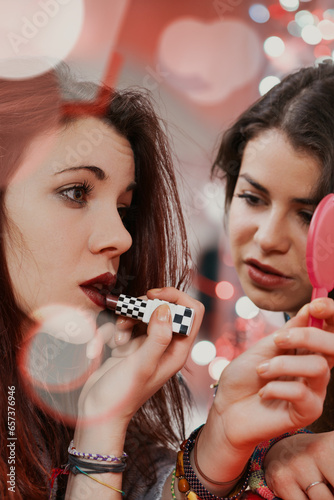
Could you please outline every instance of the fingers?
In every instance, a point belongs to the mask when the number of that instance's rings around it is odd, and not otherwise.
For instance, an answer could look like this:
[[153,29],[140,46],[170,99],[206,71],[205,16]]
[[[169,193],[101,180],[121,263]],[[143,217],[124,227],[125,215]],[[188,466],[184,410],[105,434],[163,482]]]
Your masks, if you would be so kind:
[[[171,287],[167,287],[162,289],[154,289],[147,292],[148,299],[158,299],[173,303],[177,303],[195,310],[194,322],[189,336],[172,335],[171,313],[168,305],[159,306],[152,315],[148,327],[148,335],[141,349],[141,356],[145,361],[150,360],[151,370],[155,370],[158,365],[159,373],[156,380],[165,381],[168,379],[183,367],[186,361],[193,343],[198,332],[204,312],[204,306],[198,301],[192,298],[185,293]],[[149,370],[148,366],[145,370]]]
[[258,392],[263,401],[270,400],[283,400],[288,403],[289,403],[286,410],[289,416],[289,419],[294,427],[303,427],[311,423],[321,415],[323,407],[323,398],[312,391],[301,381],[271,381]]
[[172,321],[170,309],[167,304],[163,304],[156,309],[152,314],[147,331],[148,334],[139,350],[136,358],[139,370],[142,376],[148,377],[157,370],[157,366],[161,363],[161,358],[170,344],[173,338],[172,329]]
[[310,354],[308,355],[300,355],[294,356],[292,355],[278,356],[257,366],[257,372],[262,378],[271,379],[282,377],[301,377],[313,379],[317,382],[320,381],[321,385],[324,383],[327,385],[330,375],[330,371],[327,361],[320,355]]
[[[313,500],[333,500],[333,496],[325,479],[318,477],[318,479],[315,479],[307,484],[303,488],[306,494],[306,498]],[[305,482],[305,478],[304,479]]]
[[158,299],[185,306],[194,309],[195,313],[194,321],[193,326],[190,333],[190,337],[194,339],[198,331],[202,321],[205,309],[202,303],[194,299],[184,292],[172,287],[166,287],[161,289],[153,289],[148,291],[147,294],[148,298],[153,299],[157,298]]
[[313,352],[319,352],[328,356],[334,356],[334,336],[332,333],[310,327],[305,328],[294,328],[282,329],[274,334],[274,341],[277,346],[283,349],[298,349],[303,348]]
[[316,318],[326,320],[327,325],[334,326],[334,301],[330,298],[324,297],[317,299],[313,300],[310,304],[303,306],[296,316],[295,321],[303,321],[308,320],[309,314]]

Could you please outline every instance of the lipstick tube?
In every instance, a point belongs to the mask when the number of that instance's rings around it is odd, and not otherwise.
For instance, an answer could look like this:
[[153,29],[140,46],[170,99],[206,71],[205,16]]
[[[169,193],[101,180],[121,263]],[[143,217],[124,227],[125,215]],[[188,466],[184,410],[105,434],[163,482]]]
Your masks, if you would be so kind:
[[106,307],[115,311],[116,314],[128,317],[148,323],[154,310],[162,304],[168,304],[172,315],[172,332],[187,336],[189,335],[193,321],[195,312],[193,309],[180,305],[171,303],[157,299],[151,300],[145,300],[138,298],[136,298],[123,294],[116,296],[109,294],[105,296]]

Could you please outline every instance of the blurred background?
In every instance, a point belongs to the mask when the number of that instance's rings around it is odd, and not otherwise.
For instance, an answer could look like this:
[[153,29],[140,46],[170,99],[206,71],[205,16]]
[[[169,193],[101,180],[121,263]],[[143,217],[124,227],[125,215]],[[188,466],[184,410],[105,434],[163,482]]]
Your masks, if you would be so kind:
[[16,20],[10,18],[7,1],[0,0],[0,29],[4,33],[0,51],[0,58],[6,49],[21,55],[31,43],[51,45],[56,57],[66,60],[82,78],[104,80],[117,87],[144,87],[153,94],[159,115],[168,123],[168,132],[173,145],[176,167],[196,271],[191,293],[205,304],[206,314],[202,329],[184,374],[195,396],[199,413],[192,418],[201,423],[214,394],[211,385],[218,379],[222,369],[235,357],[257,340],[283,324],[282,314],[260,311],[245,297],[239,285],[230,257],[227,238],[224,229],[224,200],[221,182],[210,178],[210,170],[221,134],[244,109],[288,73],[301,67],[317,63],[334,55],[334,0],[112,0],[41,0],[21,3],[22,12]]

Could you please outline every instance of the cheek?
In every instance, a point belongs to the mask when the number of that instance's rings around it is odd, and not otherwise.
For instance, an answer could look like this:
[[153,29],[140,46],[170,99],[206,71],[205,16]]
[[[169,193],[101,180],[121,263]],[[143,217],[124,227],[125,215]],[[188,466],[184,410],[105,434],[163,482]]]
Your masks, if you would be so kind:
[[231,248],[231,249],[238,245],[238,246],[249,241],[252,237],[252,230],[249,217],[245,211],[241,211],[236,205],[232,204],[231,207],[228,220],[228,232]]

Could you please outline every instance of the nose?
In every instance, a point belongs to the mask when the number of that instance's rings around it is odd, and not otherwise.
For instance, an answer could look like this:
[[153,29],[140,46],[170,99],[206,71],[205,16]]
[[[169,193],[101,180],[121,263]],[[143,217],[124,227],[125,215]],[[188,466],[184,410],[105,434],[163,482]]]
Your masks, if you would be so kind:
[[272,252],[285,253],[290,249],[291,240],[289,226],[289,222],[285,216],[284,217],[278,212],[273,211],[269,213],[262,214],[258,222],[254,238],[255,241],[263,253],[270,253]]
[[92,228],[88,243],[90,252],[94,254],[107,253],[109,258],[113,258],[118,257],[127,251],[132,246],[132,237],[125,227],[116,207],[112,210],[106,210],[94,217],[92,224]]

